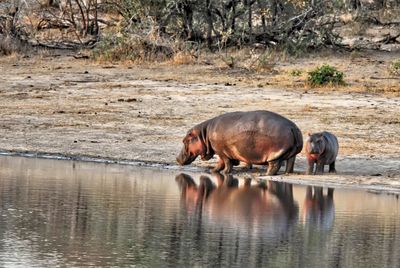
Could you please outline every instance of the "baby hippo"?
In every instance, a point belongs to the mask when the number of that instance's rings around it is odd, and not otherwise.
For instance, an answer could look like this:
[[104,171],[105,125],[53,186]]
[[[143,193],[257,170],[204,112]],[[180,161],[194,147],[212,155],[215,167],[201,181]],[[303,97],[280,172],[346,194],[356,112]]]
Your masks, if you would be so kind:
[[338,152],[339,147],[338,142],[336,136],[328,132],[324,131],[319,133],[310,134],[306,143],[306,155],[308,162],[308,169],[307,174],[312,174],[314,170],[314,163],[316,163],[316,167],[315,174],[323,174],[324,170],[324,165],[329,165],[329,173],[336,173],[335,166],[335,162]]

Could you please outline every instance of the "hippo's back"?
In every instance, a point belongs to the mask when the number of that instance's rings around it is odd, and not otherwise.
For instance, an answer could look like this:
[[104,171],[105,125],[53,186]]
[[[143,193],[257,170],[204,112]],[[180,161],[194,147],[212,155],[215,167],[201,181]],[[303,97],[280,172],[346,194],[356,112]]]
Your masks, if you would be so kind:
[[326,142],[326,145],[325,150],[328,155],[329,153],[329,158],[331,161],[332,163],[336,158],[338,153],[339,147],[338,141],[336,136],[329,132],[325,131],[321,133],[323,136]]
[[282,131],[284,129],[288,129],[293,127],[298,128],[293,122],[286,118],[276,113],[262,110],[257,111],[241,112],[233,112],[224,114],[214,118],[214,125],[218,130],[222,128],[226,131],[234,131],[236,134],[242,132],[253,132],[264,133],[268,135],[274,134],[274,132]]
[[261,111],[241,112],[234,112],[221,115],[211,120],[208,128],[211,141],[216,152],[223,152],[234,159],[238,159],[242,161],[247,160],[251,163],[262,163],[283,157],[287,159],[295,155],[301,151],[303,144],[301,132],[293,122],[282,116],[273,112],[259,110]]

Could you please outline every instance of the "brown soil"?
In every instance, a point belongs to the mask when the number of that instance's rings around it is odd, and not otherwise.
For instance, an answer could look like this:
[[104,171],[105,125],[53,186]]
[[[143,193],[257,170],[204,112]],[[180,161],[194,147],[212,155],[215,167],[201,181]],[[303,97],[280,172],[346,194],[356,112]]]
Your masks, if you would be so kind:
[[[221,64],[204,64],[183,65],[159,64],[155,66],[136,66],[93,63],[85,60],[77,60],[68,55],[25,58],[14,56],[0,58],[0,150],[14,152],[42,152],[72,156],[84,155],[101,158],[133,160],[174,164],[176,156],[181,146],[181,140],[191,126],[214,116],[231,111],[265,109],[277,112],[289,118],[299,126],[303,133],[327,130],[337,135],[340,145],[339,159],[337,165],[338,175],[303,176],[306,167],[304,153],[299,154],[295,169],[300,174],[281,177],[285,179],[341,183],[351,185],[375,185],[400,190],[400,98],[399,77],[390,77],[386,68],[397,55],[381,53],[377,54],[320,56],[312,59],[299,59],[275,64],[270,68],[257,73],[244,68],[229,69]],[[330,63],[345,72],[347,85],[339,88],[310,89],[305,86],[306,72],[322,63]],[[263,174],[263,168],[249,172],[243,172],[237,167],[235,172],[240,176]],[[194,161],[195,166],[207,167],[215,164],[215,159],[208,162]],[[290,76],[291,70],[301,70],[301,76]]]

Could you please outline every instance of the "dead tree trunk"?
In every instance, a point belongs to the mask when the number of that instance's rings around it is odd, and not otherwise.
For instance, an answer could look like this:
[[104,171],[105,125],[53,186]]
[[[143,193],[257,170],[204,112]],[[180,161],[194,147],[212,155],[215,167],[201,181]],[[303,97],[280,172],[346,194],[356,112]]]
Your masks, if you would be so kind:
[[255,0],[245,0],[245,5],[247,6],[248,18],[247,24],[248,26],[248,38],[250,43],[252,43],[253,39],[253,12],[252,7],[255,2]]
[[212,46],[212,38],[213,22],[211,8],[211,4],[210,0],[206,0],[206,12],[207,30],[207,38],[206,36],[207,41],[207,45],[210,50]]
[[98,36],[99,32],[98,15],[98,0],[94,0],[94,21],[93,34],[97,36]]
[[232,2],[232,13],[231,26],[231,30],[233,34],[235,32],[236,24],[236,1],[234,0]]
[[261,23],[262,27],[262,31],[265,32],[266,32],[266,21],[265,12],[266,8],[265,7],[262,3],[263,2],[259,0],[257,1],[259,12],[260,10]]
[[[82,6],[80,2],[80,0],[75,0],[75,1],[78,6],[79,10],[81,14],[82,25],[82,29],[81,31],[84,37],[85,36],[86,36],[88,28],[86,23],[85,14],[83,10]],[[73,10],[70,11],[73,12]]]
[[193,40],[194,36],[193,27],[193,10],[190,4],[185,4],[183,8],[183,14],[184,18],[186,35],[188,40]]
[[252,4],[250,0],[247,0],[248,17],[249,36],[250,42],[251,42],[253,30],[252,27]]

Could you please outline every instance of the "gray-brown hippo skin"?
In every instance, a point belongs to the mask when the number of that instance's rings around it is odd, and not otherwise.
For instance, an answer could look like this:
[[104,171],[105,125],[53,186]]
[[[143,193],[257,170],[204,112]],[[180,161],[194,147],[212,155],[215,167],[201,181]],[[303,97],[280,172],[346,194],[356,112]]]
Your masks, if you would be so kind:
[[219,156],[219,161],[213,171],[219,171],[223,170],[224,173],[230,173],[233,165],[237,165],[240,161],[246,163],[249,167],[253,164],[264,165],[268,165],[267,175],[275,175],[279,170],[283,161],[287,159],[286,173],[292,173],[296,155],[302,150],[303,142],[301,131],[293,122],[282,116],[272,112],[266,111],[253,111],[249,112],[237,112],[227,113],[198,124],[188,131],[183,141],[184,145],[180,153],[177,158],[177,162],[182,165],[186,165],[192,162],[200,155],[203,160],[208,160],[212,158],[215,153]]
[[324,170],[324,165],[329,165],[329,173],[336,173],[335,167],[335,163],[339,148],[338,141],[335,135],[325,131],[319,133],[309,134],[305,147],[306,151],[306,155],[308,163],[308,169],[307,174],[313,174],[314,170],[314,164],[316,164],[315,174],[323,174]]

